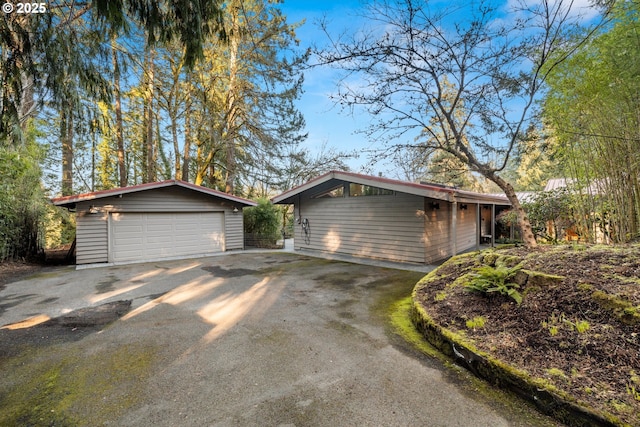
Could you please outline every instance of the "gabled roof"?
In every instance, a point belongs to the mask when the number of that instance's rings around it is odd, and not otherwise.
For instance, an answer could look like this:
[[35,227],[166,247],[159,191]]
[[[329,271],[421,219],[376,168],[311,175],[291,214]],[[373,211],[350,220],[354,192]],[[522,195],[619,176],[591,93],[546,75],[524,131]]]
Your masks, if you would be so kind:
[[184,181],[174,179],[158,182],[142,184],[132,186],[94,192],[56,198],[50,199],[54,205],[70,208],[74,207],[76,203],[109,197],[118,196],[125,194],[170,187],[178,187],[187,189],[207,195],[216,197],[247,206],[255,206],[258,204],[250,200],[222,192],[197,185]]
[[293,204],[297,196],[305,192],[315,194],[335,187],[345,182],[367,185],[414,195],[452,202],[483,203],[492,203],[508,205],[509,203],[505,196],[499,196],[472,192],[434,184],[416,183],[341,171],[331,171],[283,193],[273,198],[272,203]]

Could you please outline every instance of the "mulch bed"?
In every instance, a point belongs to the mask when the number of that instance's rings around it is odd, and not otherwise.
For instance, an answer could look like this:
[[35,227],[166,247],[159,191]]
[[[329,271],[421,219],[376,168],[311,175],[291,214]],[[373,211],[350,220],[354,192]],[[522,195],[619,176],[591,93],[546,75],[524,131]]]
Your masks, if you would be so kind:
[[[435,322],[449,330],[460,334],[479,350],[546,382],[557,389],[574,397],[582,404],[608,416],[620,425],[640,426],[640,245],[613,247],[545,246],[533,250],[510,248],[455,258],[431,274],[429,283],[416,288],[416,299]],[[475,293],[464,288],[464,279],[454,283],[455,279],[475,271],[479,265],[497,263],[519,264],[523,269],[561,277],[527,281],[518,290],[524,297],[520,305],[506,295]],[[484,326],[479,326],[478,318],[483,318]]]

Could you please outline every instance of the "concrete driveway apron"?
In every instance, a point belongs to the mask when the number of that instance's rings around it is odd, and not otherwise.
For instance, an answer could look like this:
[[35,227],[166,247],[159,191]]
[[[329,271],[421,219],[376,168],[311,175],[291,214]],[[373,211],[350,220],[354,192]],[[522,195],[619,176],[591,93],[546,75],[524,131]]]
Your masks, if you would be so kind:
[[[26,280],[9,284],[0,294],[0,326],[35,318],[34,323],[79,309],[119,300],[132,300],[130,311],[112,324],[76,340],[40,345],[31,357],[22,356],[21,363],[55,364],[62,374],[58,381],[66,381],[66,407],[53,407],[78,425],[177,426],[544,426],[557,425],[523,403],[496,392],[488,395],[478,392],[466,372],[444,367],[440,361],[421,356],[400,343],[389,330],[380,304],[390,295],[409,294],[420,274],[283,253],[243,253],[207,258],[81,270],[54,268]],[[0,382],[0,396],[20,383],[10,375]],[[73,396],[73,390],[79,390],[83,396]]]

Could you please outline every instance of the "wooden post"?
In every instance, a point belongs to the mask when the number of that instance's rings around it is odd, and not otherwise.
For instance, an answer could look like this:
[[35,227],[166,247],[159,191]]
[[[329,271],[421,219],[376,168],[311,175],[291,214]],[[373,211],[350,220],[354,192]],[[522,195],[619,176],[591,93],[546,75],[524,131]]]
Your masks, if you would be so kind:
[[452,252],[452,256],[457,255],[457,202],[454,200],[451,205],[452,212],[451,213],[451,222]]
[[495,247],[495,204],[492,204],[491,207],[491,247]]
[[481,237],[481,207],[480,203],[477,203],[476,206],[476,251],[480,251]]

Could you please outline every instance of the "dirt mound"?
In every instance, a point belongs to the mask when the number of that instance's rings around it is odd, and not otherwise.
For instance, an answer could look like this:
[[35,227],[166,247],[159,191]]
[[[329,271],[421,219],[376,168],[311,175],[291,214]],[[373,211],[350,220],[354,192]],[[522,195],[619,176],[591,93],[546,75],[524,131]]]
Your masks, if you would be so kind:
[[[616,425],[640,425],[640,245],[622,247],[578,246],[544,247],[534,250],[514,248],[465,255],[454,258],[432,273],[416,287],[414,299],[434,322],[446,329],[479,353],[503,362],[529,375],[538,385],[563,395],[596,412]],[[467,286],[477,275],[479,266],[511,272],[510,284],[523,300],[496,291],[488,292],[471,292]]]

